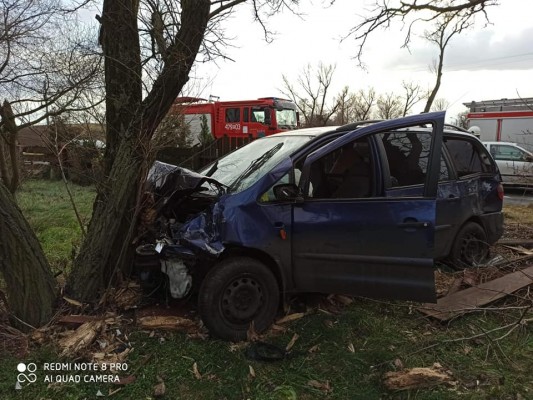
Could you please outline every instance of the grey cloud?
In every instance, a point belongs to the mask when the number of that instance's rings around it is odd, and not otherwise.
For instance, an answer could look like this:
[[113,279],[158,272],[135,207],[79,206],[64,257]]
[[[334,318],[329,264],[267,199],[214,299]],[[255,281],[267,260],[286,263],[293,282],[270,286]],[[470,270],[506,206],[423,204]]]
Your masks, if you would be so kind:
[[[475,32],[466,32],[453,38],[446,50],[445,57],[445,71],[474,70],[522,70],[533,69],[533,27],[522,31],[517,35],[504,40],[493,41],[495,33],[488,29]],[[391,61],[389,67],[410,70],[427,70],[428,66],[438,57],[438,49],[426,41],[418,41],[411,48],[411,53],[404,51],[398,57]]]

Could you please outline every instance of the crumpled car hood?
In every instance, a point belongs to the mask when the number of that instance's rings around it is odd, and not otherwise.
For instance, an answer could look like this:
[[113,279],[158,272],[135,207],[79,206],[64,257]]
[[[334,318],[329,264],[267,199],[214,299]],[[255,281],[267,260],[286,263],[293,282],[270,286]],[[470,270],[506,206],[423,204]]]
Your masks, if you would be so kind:
[[222,190],[223,185],[214,179],[187,169],[170,164],[156,161],[148,172],[147,181],[155,193],[161,196],[168,196],[175,192],[183,192],[183,194],[191,193],[201,191],[200,187],[205,182],[212,183]]
[[[162,252],[163,255],[178,254],[185,252],[184,247],[198,253],[212,257],[216,257],[221,254],[225,247],[221,243],[219,224],[222,217],[219,202],[220,197],[226,192],[225,187],[218,181],[209,177],[178,166],[156,161],[148,173],[147,181],[149,190],[155,194],[156,209],[159,214],[168,217],[177,213],[181,215],[192,214],[177,230],[173,230],[171,235],[175,245],[166,245]],[[214,187],[214,193],[204,194],[206,188],[201,186],[207,182]]]

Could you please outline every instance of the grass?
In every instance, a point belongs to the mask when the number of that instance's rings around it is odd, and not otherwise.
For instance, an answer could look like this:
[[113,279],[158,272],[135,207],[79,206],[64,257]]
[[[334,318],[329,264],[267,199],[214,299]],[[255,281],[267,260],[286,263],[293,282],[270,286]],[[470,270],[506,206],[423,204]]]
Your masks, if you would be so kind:
[[[466,316],[446,326],[430,322],[412,311],[407,303],[388,303],[365,300],[357,300],[339,315],[313,314],[290,324],[287,333],[267,340],[284,347],[296,332],[300,337],[293,348],[294,356],[280,362],[264,363],[248,360],[243,349],[232,351],[230,344],[214,340],[201,341],[188,339],[184,334],[159,333],[152,337],[131,327],[128,335],[134,349],[127,361],[130,372],[135,370],[136,380],[112,396],[117,399],[151,398],[158,377],[162,378],[166,386],[166,398],[173,399],[374,399],[384,398],[453,399],[460,397],[471,399],[516,399],[518,394],[525,398],[531,398],[533,387],[530,377],[533,355],[533,343],[530,326],[522,326],[504,339],[496,341],[505,331],[471,340],[450,341],[492,330],[503,323],[517,320],[518,314],[511,312]],[[49,387],[41,381],[26,387],[14,396],[15,368],[20,360],[8,359],[1,362],[0,379],[0,397],[21,399],[52,398],[74,399],[81,398],[93,398],[98,390],[106,394],[119,387],[102,384],[66,384]],[[428,367],[437,362],[452,372],[458,383],[453,387],[442,386],[405,392],[389,392],[383,385],[383,373],[397,369],[398,361],[406,367]],[[59,360],[52,349],[40,349],[33,352],[30,359],[38,365]],[[326,393],[309,385],[310,380],[329,383],[331,391]],[[195,361],[202,376],[199,380],[192,374]],[[320,350],[309,354],[309,349],[318,344]],[[255,379],[250,376],[250,365],[255,372]],[[348,351],[351,343],[355,351]],[[145,365],[141,363],[150,356]]]
[[[533,398],[533,383],[530,376],[533,365],[533,334],[531,325],[521,324],[512,331],[496,329],[519,320],[521,311],[512,308],[475,313],[441,324],[423,317],[415,310],[416,304],[405,302],[387,302],[357,299],[351,305],[341,308],[340,313],[328,313],[315,310],[301,319],[288,324],[286,333],[269,336],[264,340],[284,348],[295,334],[299,335],[290,357],[278,362],[267,363],[249,360],[244,347],[235,347],[217,340],[194,340],[181,333],[158,332],[154,335],[141,331],[132,324],[121,328],[134,349],[127,359],[128,369],[122,376],[134,373],[136,381],[121,388],[113,384],[79,383],[49,384],[44,382],[42,367],[45,362],[79,362],[83,360],[61,359],[53,347],[32,347],[30,354],[23,360],[7,355],[0,356],[0,399],[72,399],[95,398],[98,390],[106,395],[118,389],[111,397],[115,399],[153,399],[154,388],[160,377],[165,383],[167,399],[256,399],[260,400],[329,399],[502,399]],[[19,196],[20,204],[38,235],[48,256],[56,267],[69,263],[72,245],[80,242],[80,232],[61,183],[27,182]],[[442,386],[398,392],[387,390],[383,383],[383,374],[401,368],[430,367],[437,362],[451,372],[456,382],[454,386]],[[15,391],[16,367],[20,361],[36,363],[39,369],[38,381]],[[84,218],[90,214],[93,190],[73,186]],[[331,390],[325,391],[309,385],[309,381],[328,382]],[[508,207],[505,211],[525,224],[517,207]],[[197,366],[202,378],[194,377],[193,363]],[[513,299],[507,298],[494,305],[507,305]],[[250,375],[251,367],[256,377]]]
[[[17,194],[17,201],[24,214],[37,236],[54,272],[62,271],[70,267],[74,253],[81,243],[81,229],[72,206],[65,186],[63,181],[27,180]],[[92,210],[92,206],[96,193],[94,187],[85,187],[69,184],[76,206],[84,224],[88,224]]]
[[510,223],[526,225],[533,225],[533,204],[528,205],[520,205],[508,206],[504,208],[504,215],[506,222]]

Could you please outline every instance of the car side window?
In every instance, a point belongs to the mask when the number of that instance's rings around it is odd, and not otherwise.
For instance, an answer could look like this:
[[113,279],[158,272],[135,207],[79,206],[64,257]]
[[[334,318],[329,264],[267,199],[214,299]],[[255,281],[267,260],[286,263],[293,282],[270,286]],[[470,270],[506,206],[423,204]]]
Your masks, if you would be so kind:
[[371,154],[369,143],[367,138],[362,138],[348,144],[327,154],[321,158],[312,163],[310,169],[309,182],[306,197],[316,199],[366,198],[371,196],[373,178]]
[[494,172],[494,167],[485,149],[474,145],[474,143],[468,140],[457,138],[449,138],[445,140],[445,145],[451,157],[457,173],[458,177],[479,173]]
[[[388,161],[391,181],[389,186],[396,187],[424,184],[426,177],[430,151],[431,141],[431,134],[428,132],[419,132],[399,131],[397,132],[388,132],[380,134],[384,146]],[[443,175],[442,179],[447,179],[446,165],[444,162],[444,170],[442,164],[443,160],[441,160],[441,171]]]
[[265,123],[265,108],[263,107],[252,107],[251,112],[251,122],[254,122]]
[[225,114],[225,122],[230,123],[240,122],[240,109],[238,108],[227,108]]
[[495,160],[514,161],[524,161],[527,157],[527,153],[516,147],[507,145],[491,145],[490,151]]

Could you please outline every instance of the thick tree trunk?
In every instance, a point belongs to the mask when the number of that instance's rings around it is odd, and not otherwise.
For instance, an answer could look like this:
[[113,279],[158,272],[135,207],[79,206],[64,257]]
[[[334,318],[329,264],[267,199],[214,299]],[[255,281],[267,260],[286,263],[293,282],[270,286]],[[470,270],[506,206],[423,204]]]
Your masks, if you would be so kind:
[[133,121],[139,118],[140,107],[142,99],[142,71],[137,19],[139,0],[104,0],[103,7],[103,14],[101,19],[100,42],[105,58],[106,115],[106,152],[104,160],[104,174],[108,177],[121,141],[124,137],[136,133],[131,131],[131,125]]
[[[19,165],[17,147],[17,137],[18,129],[10,103],[6,99],[1,107],[0,105],[0,114],[2,129],[0,141],[3,141],[3,145],[0,146],[0,175],[4,183],[9,189],[11,193],[15,193],[20,184]],[[6,162],[8,153],[10,162]],[[7,150],[3,148],[7,146]]]
[[105,279],[115,267],[110,262],[117,259],[117,253],[121,252],[122,246],[112,246],[113,242],[123,244],[128,241],[128,237],[124,237],[120,235],[123,231],[121,221],[132,218],[132,211],[129,206],[131,199],[135,197],[142,159],[136,154],[135,141],[131,140],[121,141],[108,181],[113,186],[113,190],[109,191],[106,200],[97,200],[94,207],[93,217],[89,226],[86,238],[81,248],[80,253],[75,261],[74,268],[69,277],[68,286],[68,292],[82,301],[91,301],[97,299],[104,289],[107,283]]
[[[111,147],[106,154],[106,164],[109,169],[108,177],[95,203],[93,215],[87,234],[68,281],[67,289],[71,295],[83,301],[94,301],[101,295],[115,271],[125,269],[129,256],[121,257],[124,243],[129,247],[131,228],[135,221],[135,201],[146,155],[145,150],[157,127],[186,82],[204,36],[209,15],[210,4],[208,0],[182,0],[181,27],[172,44],[168,48],[164,68],[144,101],[140,105],[136,102],[141,91],[141,83],[137,76],[140,59],[136,22],[117,12],[117,0],[105,0],[102,21],[103,33],[102,42],[106,56],[107,126]],[[128,1],[124,7],[136,18],[136,5]],[[111,21],[128,24],[129,29],[120,28],[116,33]],[[126,102],[118,102],[122,95]],[[113,48],[109,40],[116,42]]]
[[38,240],[16,204],[14,199],[5,186],[0,182],[0,272],[3,276],[7,287],[7,295],[10,311],[14,317],[13,322],[15,326],[27,330],[29,326],[38,327],[46,323],[51,319],[56,298],[56,283]]

